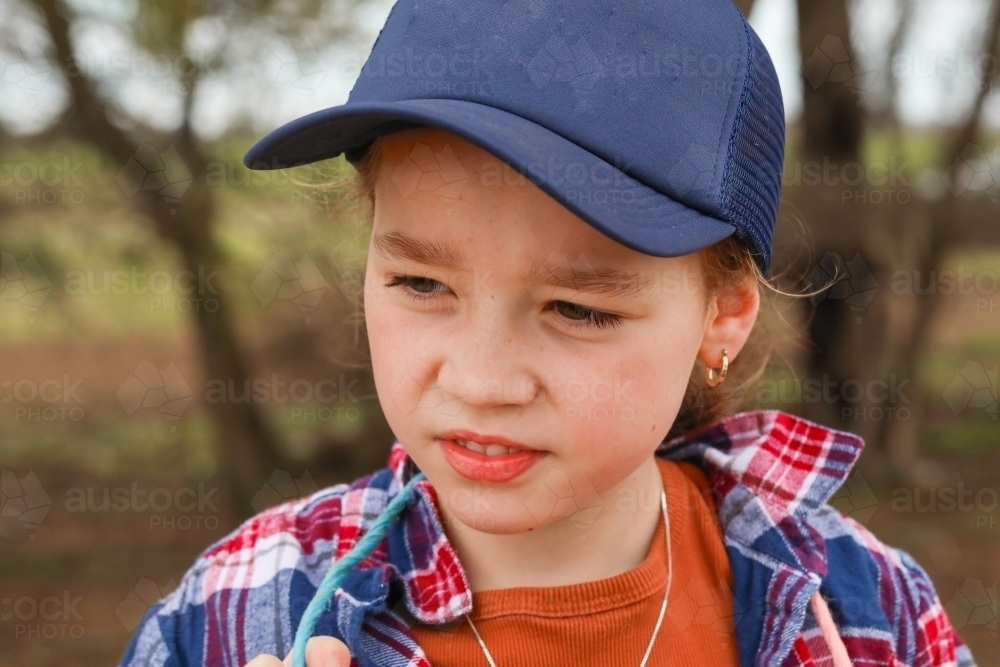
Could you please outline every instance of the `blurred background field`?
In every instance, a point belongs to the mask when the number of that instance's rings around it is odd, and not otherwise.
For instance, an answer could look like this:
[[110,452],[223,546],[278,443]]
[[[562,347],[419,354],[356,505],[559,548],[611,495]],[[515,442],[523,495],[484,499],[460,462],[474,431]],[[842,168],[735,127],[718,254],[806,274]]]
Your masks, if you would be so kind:
[[[3,501],[0,519],[0,666],[115,664],[145,608],[173,587],[198,553],[255,511],[382,467],[393,437],[382,416],[369,370],[359,301],[367,244],[362,214],[333,183],[352,171],[341,158],[310,168],[255,173],[242,166],[242,153],[267,130],[303,113],[342,102],[392,3],[346,1],[222,4],[0,0],[0,437]],[[778,64],[790,124],[776,258],[788,287],[825,290],[808,299],[778,299],[763,315],[776,332],[803,331],[801,339],[782,338],[771,368],[720,411],[761,407],[787,410],[866,437],[866,453],[834,503],[890,544],[906,549],[924,566],[980,665],[1000,665],[997,589],[1000,572],[1000,439],[996,400],[1000,334],[1000,207],[997,200],[1000,100],[997,71],[1000,1],[875,0],[819,3],[761,0],[740,3]]]

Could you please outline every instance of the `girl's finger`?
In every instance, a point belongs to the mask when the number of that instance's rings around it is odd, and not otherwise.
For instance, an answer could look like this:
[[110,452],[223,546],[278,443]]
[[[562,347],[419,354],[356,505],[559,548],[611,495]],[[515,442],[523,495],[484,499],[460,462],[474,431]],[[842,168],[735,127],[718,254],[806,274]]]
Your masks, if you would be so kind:
[[317,636],[309,639],[306,648],[306,661],[308,667],[350,667],[351,657],[349,650],[343,642],[333,637],[327,636]]
[[[345,644],[336,638],[328,636],[317,636],[309,639],[306,648],[306,661],[307,667],[350,667],[351,659],[349,650]],[[277,658],[270,656],[260,656],[246,665],[246,667],[292,667],[292,651],[285,658],[283,662],[277,662]],[[256,662],[263,658],[269,661]]]
[[245,667],[283,667],[283,664],[277,657],[269,655],[260,655],[255,658],[245,665]]

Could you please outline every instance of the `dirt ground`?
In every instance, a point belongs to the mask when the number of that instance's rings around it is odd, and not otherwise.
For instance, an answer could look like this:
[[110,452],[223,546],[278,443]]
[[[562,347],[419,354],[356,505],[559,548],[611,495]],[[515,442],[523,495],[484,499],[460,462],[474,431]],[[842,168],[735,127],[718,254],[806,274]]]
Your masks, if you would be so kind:
[[[0,665],[32,667],[118,664],[133,630],[147,604],[151,584],[164,594],[170,591],[201,550],[228,532],[235,520],[211,495],[203,505],[204,511],[181,512],[125,511],[72,512],[67,509],[66,501],[77,496],[66,491],[79,488],[96,490],[95,507],[101,507],[101,489],[130,489],[133,483],[148,493],[160,489],[176,492],[184,486],[156,480],[73,478],[64,471],[35,471],[54,503],[38,529],[28,534],[9,534],[4,542],[3,569],[0,573],[3,609],[0,618]],[[197,494],[197,481],[189,487]],[[214,484],[209,480],[207,494]]]

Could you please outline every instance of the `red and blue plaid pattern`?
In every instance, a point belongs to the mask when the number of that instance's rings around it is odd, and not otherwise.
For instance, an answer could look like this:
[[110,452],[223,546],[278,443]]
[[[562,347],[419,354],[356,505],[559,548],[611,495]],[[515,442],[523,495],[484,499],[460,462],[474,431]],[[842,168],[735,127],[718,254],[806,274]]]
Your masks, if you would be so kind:
[[[970,651],[953,628],[926,573],[906,552],[882,544],[865,527],[834,510],[827,502],[845,480],[864,446],[860,438],[777,411],[741,413],[707,428],[660,445],[657,456],[694,462],[705,471],[714,494],[733,574],[734,619],[741,666],[825,667],[833,661],[808,602],[817,588],[826,600],[855,667],[975,667]],[[303,612],[333,559],[346,554],[417,469],[398,441],[393,445],[386,469],[261,513],[206,550],[184,577],[178,589],[151,609],[134,635],[121,665],[156,667],[199,665],[240,667],[258,654],[287,655]],[[464,571],[443,530],[433,488],[427,479],[417,482],[417,494],[379,546],[350,572],[315,631],[343,639],[353,653],[352,667],[431,667],[409,628],[413,618],[426,623],[446,623],[471,612],[472,596]]]

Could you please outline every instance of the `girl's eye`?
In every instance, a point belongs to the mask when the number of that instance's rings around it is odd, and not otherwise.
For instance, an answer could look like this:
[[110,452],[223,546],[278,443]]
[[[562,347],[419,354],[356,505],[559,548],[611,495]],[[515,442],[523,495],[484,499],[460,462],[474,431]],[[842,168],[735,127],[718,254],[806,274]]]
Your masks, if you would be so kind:
[[[550,305],[572,323],[568,326],[575,328],[616,328],[622,325],[623,317],[592,309],[565,301],[553,301]],[[425,277],[402,275],[397,275],[384,285],[388,287],[399,287],[405,296],[415,301],[423,301],[434,298],[434,296],[448,291],[448,287],[439,281]]]
[[573,323],[569,326],[576,328],[591,327],[601,329],[610,327],[615,328],[622,326],[623,317],[592,309],[565,301],[554,301],[552,306]]
[[446,285],[438,281],[428,278],[416,276],[397,275],[384,285],[387,287],[400,287],[404,295],[413,300],[419,301],[431,298],[443,290],[434,290],[435,286],[443,287],[445,292],[448,289]]

